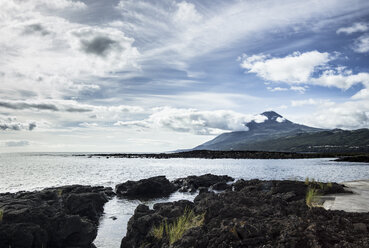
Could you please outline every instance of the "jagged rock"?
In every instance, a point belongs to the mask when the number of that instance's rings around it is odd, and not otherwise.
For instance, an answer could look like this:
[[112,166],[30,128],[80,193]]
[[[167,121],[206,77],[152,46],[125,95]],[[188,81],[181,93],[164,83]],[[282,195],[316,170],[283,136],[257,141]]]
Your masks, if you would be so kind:
[[196,176],[189,176],[184,178],[180,178],[175,180],[172,182],[175,186],[177,189],[178,187],[181,192],[194,192],[201,187],[205,187],[208,188],[212,186],[218,187],[216,185],[222,184],[226,184],[226,183],[234,180],[234,178],[224,175],[220,176],[211,174],[204,174],[206,175]]
[[[139,206],[129,222],[127,236],[122,240],[121,247],[178,247],[185,248],[193,247],[197,248],[204,247],[214,248],[219,247],[348,247],[369,247],[369,237],[366,232],[369,225],[369,213],[348,213],[341,211],[332,211],[321,208],[310,208],[306,206],[305,198],[308,187],[316,187],[312,185],[307,186],[304,182],[288,181],[268,181],[252,180],[248,181],[240,180],[232,185],[233,190],[227,190],[218,194],[211,192],[199,194],[195,199],[194,203],[185,201],[156,204],[152,210],[143,205]],[[169,245],[167,237],[157,238],[152,233],[152,229],[164,221],[170,223],[183,214],[185,208],[191,208],[195,214],[205,213],[203,225],[188,229],[179,240]],[[328,185],[329,191],[339,192],[344,188],[338,185],[334,187]],[[321,192],[328,192],[324,183]]]
[[164,197],[169,195],[176,190],[175,186],[164,176],[157,176],[146,179],[144,179],[137,181],[128,181],[124,183],[116,185],[115,189],[118,196],[124,197],[135,198],[147,198]]
[[0,194],[0,208],[2,212],[2,218],[0,228],[0,247],[18,247],[22,248],[45,247],[53,247],[57,248],[72,247],[88,248],[93,247],[92,243],[97,234],[98,219],[103,214],[103,206],[113,194],[112,188],[96,187],[76,185],[53,188],[48,188],[41,191],[29,192],[20,192],[13,194],[8,193]]

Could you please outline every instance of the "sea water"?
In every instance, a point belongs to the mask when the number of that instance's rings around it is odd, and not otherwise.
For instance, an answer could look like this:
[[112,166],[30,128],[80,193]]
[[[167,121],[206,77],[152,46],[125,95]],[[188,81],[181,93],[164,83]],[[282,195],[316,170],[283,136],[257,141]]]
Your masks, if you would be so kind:
[[[336,162],[331,159],[271,159],[267,160],[255,159],[169,159],[117,158],[106,156],[96,157],[80,156],[70,153],[15,153],[11,154],[0,154],[0,193],[9,192],[41,190],[46,187],[76,184],[109,186],[114,188],[116,184],[131,180],[137,180],[154,176],[164,175],[170,180],[191,175],[200,175],[208,173],[231,176],[237,179],[282,179],[303,180],[307,177],[326,182],[340,182],[364,179],[369,179],[369,163]],[[125,235],[129,218],[133,215],[134,210],[138,204],[143,203],[151,206],[158,202],[173,201],[182,199],[193,200],[196,195],[187,193],[180,193],[176,192],[169,197],[145,202],[115,198],[110,201],[105,205],[104,214],[101,219],[97,237],[94,243],[97,247],[106,248],[119,247],[121,239]]]

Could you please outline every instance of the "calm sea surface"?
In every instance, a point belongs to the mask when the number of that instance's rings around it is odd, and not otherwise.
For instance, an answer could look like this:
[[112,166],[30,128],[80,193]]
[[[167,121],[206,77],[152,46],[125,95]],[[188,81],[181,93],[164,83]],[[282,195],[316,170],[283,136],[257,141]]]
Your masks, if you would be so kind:
[[[265,160],[245,159],[241,160],[231,159],[217,159],[213,160],[201,159],[137,159],[94,157],[90,158],[77,156],[67,153],[50,153],[46,154],[0,154],[0,192],[16,192],[22,190],[39,190],[46,187],[76,184],[109,186],[114,188],[116,184],[131,180],[135,180],[160,175],[166,175],[169,180],[190,175],[200,175],[208,173],[231,176],[237,179],[251,179],[255,178],[262,179],[284,179],[303,180],[307,177],[322,181],[329,181],[340,182],[364,179],[369,179],[369,163],[358,163],[334,162],[329,159]],[[95,245],[100,248],[108,248],[119,247],[121,239],[126,234],[126,225],[140,201],[128,200],[114,198],[105,205],[105,213],[101,220],[97,239],[95,241]],[[183,199],[191,200],[196,196],[186,193],[176,193],[168,198],[144,202],[152,207],[153,203]],[[112,220],[113,215],[118,220]]]

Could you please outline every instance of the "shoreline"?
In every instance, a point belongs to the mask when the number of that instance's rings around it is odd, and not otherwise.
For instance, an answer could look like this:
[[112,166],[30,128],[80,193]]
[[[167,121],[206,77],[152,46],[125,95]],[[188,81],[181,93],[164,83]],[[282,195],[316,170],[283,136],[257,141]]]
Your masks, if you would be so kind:
[[[359,154],[362,158],[363,156],[361,153],[299,153],[291,152],[247,151],[223,151],[201,150],[194,150],[192,151],[179,152],[167,153],[103,153],[81,154],[77,154],[72,156],[98,157],[113,158],[148,158],[159,159],[182,158],[216,159],[302,159],[325,158],[338,159],[334,161],[350,161],[350,158],[357,158]],[[369,157],[369,156],[364,156],[365,157]]]
[[[70,226],[63,229],[77,230],[72,224],[68,222],[68,218],[76,218],[78,224],[88,220],[89,224],[84,230],[82,224],[77,228],[82,230],[79,235],[73,234],[73,240],[79,237],[86,244],[93,241],[96,236],[99,223],[97,221],[103,212],[103,206],[116,194],[123,199],[154,199],[158,197],[166,197],[175,192],[191,192],[197,195],[194,202],[183,200],[178,202],[156,203],[153,210],[139,205],[128,223],[128,230],[123,247],[133,247],[142,241],[165,245],[168,240],[154,241],[148,232],[145,236],[136,237],[137,231],[134,226],[140,225],[140,218],[146,216],[145,219],[149,220],[158,214],[164,219],[169,208],[175,211],[177,217],[183,212],[186,206],[210,213],[205,216],[206,222],[198,231],[201,235],[197,233],[187,234],[186,239],[200,238],[209,234],[208,230],[218,231],[213,222],[222,222],[228,232],[234,228],[239,232],[243,230],[242,223],[232,221],[227,214],[220,212],[215,215],[210,215],[211,211],[216,211],[211,206],[218,206],[225,209],[235,218],[243,218],[249,224],[248,228],[259,228],[267,223],[278,221],[281,217],[288,224],[290,216],[296,216],[303,219],[312,214],[318,218],[324,218],[328,213],[346,218],[355,224],[358,220],[350,213],[342,213],[321,208],[311,208],[306,205],[305,196],[309,187],[315,188],[328,196],[332,193],[345,192],[345,190],[340,184],[330,183],[307,182],[284,180],[240,180],[232,182],[233,178],[226,176],[218,176],[210,174],[199,176],[190,176],[169,181],[164,176],[126,182],[116,185],[115,193],[111,188],[74,185],[54,188],[47,188],[42,191],[10,193],[0,194],[1,221],[0,230],[0,240],[9,240],[5,245],[14,245],[15,235],[13,231],[22,225],[27,235],[33,237],[33,244],[38,244],[40,235],[44,237],[41,242],[70,242],[54,237],[61,235],[60,231],[53,229],[54,224],[45,226],[36,220],[51,210],[67,214],[57,220],[52,218],[47,221],[52,223],[61,221]],[[369,229],[369,208],[366,213],[358,214],[368,221],[364,223],[365,228]],[[233,242],[234,236],[228,237],[220,233],[216,234],[222,237],[224,242]],[[273,242],[259,233],[260,242]],[[259,224],[253,223],[255,214],[261,214]],[[248,234],[240,233],[237,237],[241,243]],[[148,228],[154,228],[158,221],[147,223]],[[239,217],[240,208],[245,208],[242,213],[250,213]],[[265,212],[271,214],[267,219],[263,220]],[[303,220],[301,224],[304,228],[308,228]],[[77,241],[73,241],[75,246],[81,247]],[[9,204],[18,206],[8,209]],[[188,247],[181,244],[173,247]],[[90,208],[95,209],[91,216]],[[68,240],[70,233],[63,238]],[[35,229],[34,225],[41,227],[41,229]],[[365,187],[369,190],[369,181]],[[93,199],[94,205],[88,204]],[[359,226],[364,230],[361,221]],[[63,205],[58,205],[60,201],[63,201]],[[89,238],[83,237],[88,233]],[[263,227],[268,230],[268,225]],[[41,210],[36,210],[41,206]],[[250,210],[254,211],[252,215]]]

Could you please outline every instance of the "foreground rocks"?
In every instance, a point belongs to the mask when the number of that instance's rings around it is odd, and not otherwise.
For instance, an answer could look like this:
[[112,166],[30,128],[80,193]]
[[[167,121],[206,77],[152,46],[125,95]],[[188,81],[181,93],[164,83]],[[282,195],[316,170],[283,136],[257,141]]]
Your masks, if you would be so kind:
[[114,194],[111,188],[85,186],[77,185],[54,188],[49,188],[41,191],[10,193],[0,194],[0,247],[28,248],[49,247],[61,248],[68,247],[75,247],[86,248],[95,247],[92,243],[97,234],[98,221],[103,212],[103,206]]
[[151,198],[166,197],[177,190],[181,192],[190,192],[195,193],[197,190],[202,191],[208,191],[209,188],[216,190],[224,190],[231,186],[226,183],[235,180],[231,177],[227,176],[221,176],[210,174],[206,174],[199,176],[189,176],[185,178],[180,178],[175,180],[171,182],[164,176],[158,176],[140,180],[138,181],[128,181],[124,183],[116,185],[115,189],[118,196],[123,197],[134,199],[146,199]]
[[180,178],[173,181],[173,183],[177,189],[178,187],[180,192],[195,192],[200,188],[205,188],[207,189],[211,187],[211,189],[218,190],[224,190],[230,187],[227,183],[235,180],[233,178],[225,175],[221,176],[210,174],[204,174],[206,175],[196,176],[189,176],[185,178]]
[[135,198],[147,198],[164,197],[168,196],[176,190],[176,187],[164,176],[159,176],[153,177],[147,179],[143,179],[138,181],[128,181],[124,183],[119,184],[115,187],[117,195],[122,197]]
[[[195,199],[194,203],[187,201],[155,204],[153,211],[144,205],[139,205],[129,222],[127,236],[122,240],[121,247],[225,247],[349,247],[369,247],[369,213],[349,213],[341,211],[330,211],[319,207],[309,208],[305,201],[307,189],[314,187],[320,194],[345,192],[344,186],[336,184],[321,184],[315,182],[307,183],[292,181],[267,181],[253,180],[247,181],[239,180],[224,192],[217,194],[211,192],[199,194]],[[153,234],[153,229],[163,223],[172,223],[184,213],[185,209],[191,209],[197,215],[205,214],[202,225],[187,229],[179,240],[169,245],[169,239],[165,234],[159,238]]]

